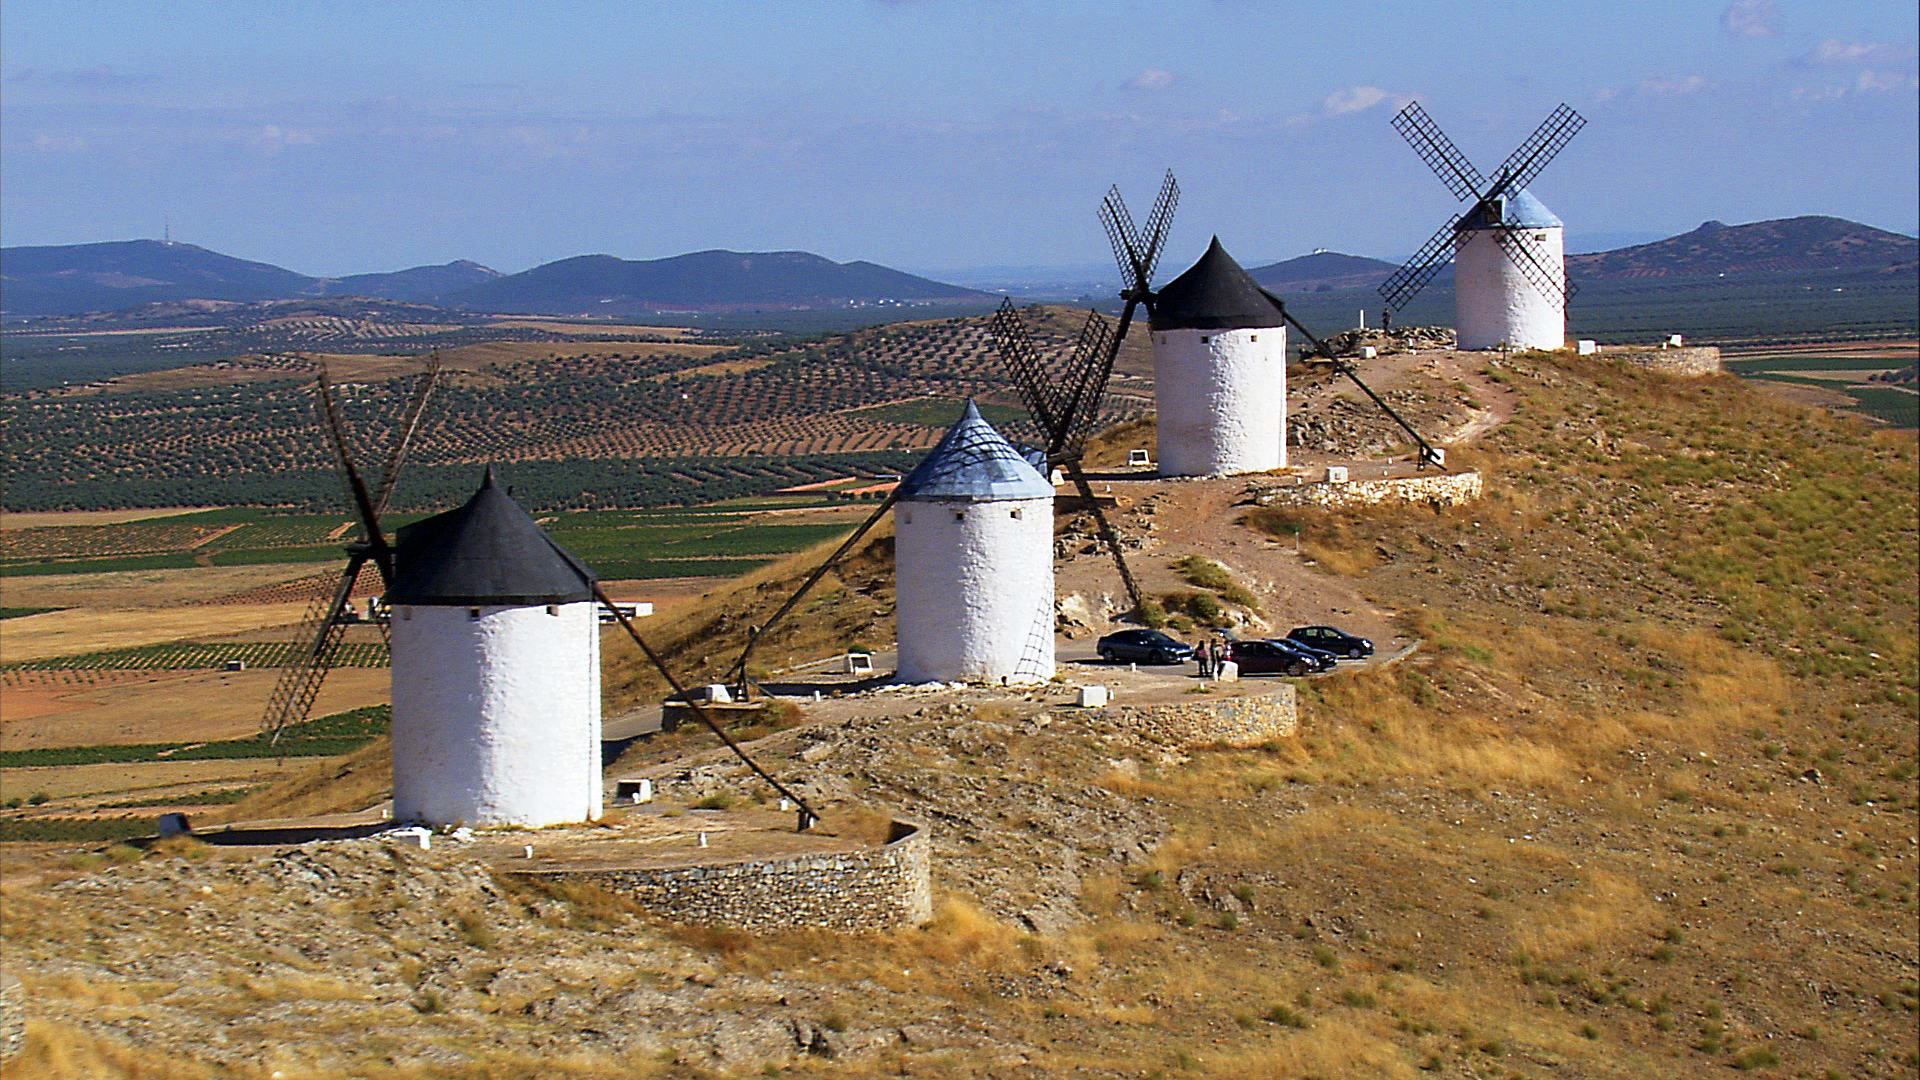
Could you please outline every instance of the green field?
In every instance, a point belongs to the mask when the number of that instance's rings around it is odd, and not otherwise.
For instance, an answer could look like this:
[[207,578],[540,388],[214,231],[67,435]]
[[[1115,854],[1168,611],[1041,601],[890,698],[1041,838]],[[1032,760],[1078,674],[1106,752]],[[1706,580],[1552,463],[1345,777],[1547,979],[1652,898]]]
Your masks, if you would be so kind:
[[[305,644],[289,642],[214,643],[172,642],[121,649],[0,664],[1,671],[167,670],[217,669],[234,660],[252,667],[277,667],[286,664]],[[376,643],[340,643],[332,667],[380,668],[391,664],[386,645]]]

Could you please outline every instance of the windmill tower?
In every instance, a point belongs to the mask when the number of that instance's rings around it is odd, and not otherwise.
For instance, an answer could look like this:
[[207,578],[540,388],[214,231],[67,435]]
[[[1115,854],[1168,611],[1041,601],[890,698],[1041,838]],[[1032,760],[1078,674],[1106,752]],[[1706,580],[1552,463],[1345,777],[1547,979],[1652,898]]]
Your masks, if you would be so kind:
[[387,596],[392,638],[394,818],[439,826],[548,825],[593,820],[601,814],[599,642],[595,577],[557,544],[495,483],[490,468],[480,488],[464,506],[400,529],[393,550],[394,578]]
[[1159,469],[1162,476],[1216,476],[1265,471],[1286,466],[1286,333],[1284,313],[1225,250],[1216,236],[1201,259],[1163,288],[1148,302],[1155,361],[1155,388]]
[[1456,344],[1461,350],[1507,347],[1557,349],[1565,345],[1565,307],[1577,290],[1564,271],[1564,224],[1525,189],[1586,122],[1567,105],[1561,104],[1497,170],[1488,182],[1415,102],[1396,115],[1392,124],[1459,200],[1474,199],[1467,210],[1453,218],[1378,289],[1390,308],[1400,309],[1432,279],[1451,256],[1456,266]]
[[971,400],[960,419],[898,487],[895,501],[898,649],[898,676],[902,681],[1043,682],[1054,675],[1053,488],[981,415]]

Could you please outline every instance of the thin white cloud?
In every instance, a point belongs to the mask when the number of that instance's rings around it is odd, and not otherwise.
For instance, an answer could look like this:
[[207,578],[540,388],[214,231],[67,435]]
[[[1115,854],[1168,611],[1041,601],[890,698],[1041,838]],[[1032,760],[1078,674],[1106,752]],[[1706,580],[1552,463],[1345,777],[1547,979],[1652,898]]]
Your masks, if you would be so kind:
[[1776,35],[1774,0],[1735,0],[1722,12],[1721,23],[1723,31],[1735,37],[1768,37]]
[[1854,65],[1888,65],[1910,59],[1911,54],[1890,44],[1865,42],[1846,42],[1830,38],[1820,43],[1804,58],[1807,63],[1819,66]]
[[1360,84],[1337,90],[1323,98],[1314,110],[1289,116],[1281,123],[1288,128],[1302,128],[1320,120],[1362,112],[1384,104],[1390,108],[1399,109],[1414,99],[1411,95],[1396,93],[1370,84]]
[[1637,85],[1642,94],[1657,96],[1676,96],[1697,93],[1707,88],[1708,84],[1706,79],[1699,75],[1657,77],[1644,79]]
[[1358,85],[1335,92],[1322,101],[1322,112],[1327,115],[1341,115],[1365,110],[1389,98],[1389,91],[1370,85]]
[[1123,88],[1129,90],[1160,90],[1169,88],[1177,83],[1178,77],[1175,72],[1163,68],[1149,67],[1134,76],[1123,84]]

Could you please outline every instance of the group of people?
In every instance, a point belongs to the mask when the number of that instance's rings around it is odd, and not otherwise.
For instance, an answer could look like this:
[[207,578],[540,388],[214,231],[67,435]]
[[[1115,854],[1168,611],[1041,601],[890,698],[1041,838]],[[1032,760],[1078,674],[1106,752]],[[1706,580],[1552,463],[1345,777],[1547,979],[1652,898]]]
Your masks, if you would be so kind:
[[1230,659],[1230,650],[1220,639],[1202,639],[1195,648],[1195,658],[1199,668],[1199,675],[1203,678],[1211,678],[1217,676],[1221,670],[1221,666]]

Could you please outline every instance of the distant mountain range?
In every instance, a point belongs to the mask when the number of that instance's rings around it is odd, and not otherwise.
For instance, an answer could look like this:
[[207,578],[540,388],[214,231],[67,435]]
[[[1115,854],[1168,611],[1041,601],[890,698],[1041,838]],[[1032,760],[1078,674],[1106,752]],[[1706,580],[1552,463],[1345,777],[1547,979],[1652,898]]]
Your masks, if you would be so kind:
[[602,254],[569,258],[507,276],[471,261],[338,278],[315,278],[182,243],[140,240],[67,246],[15,247],[0,250],[0,312],[10,318],[82,314],[196,300],[237,302],[351,296],[496,313],[627,315],[646,312],[906,306],[930,303],[991,303],[992,296],[861,261],[842,264],[805,252],[741,253],[715,250],[647,261],[629,261]]
[[[1625,280],[1633,278],[1738,275],[1793,271],[1850,271],[1873,270],[1913,273],[1920,260],[1920,240],[1834,217],[1807,216],[1731,226],[1712,220],[1690,232],[1662,240],[1601,253],[1568,255],[1568,273],[1577,281]],[[1278,293],[1376,287],[1397,269],[1396,263],[1329,252],[1316,253],[1248,270],[1257,282]],[[1440,285],[1450,281],[1451,266],[1436,279]]]
[[[643,313],[889,307],[992,302],[993,295],[861,261],[838,263],[807,252],[744,253],[714,250],[638,262],[598,254],[564,259],[507,276],[470,261],[337,278],[314,278],[187,244],[138,240],[92,244],[0,249],[0,314],[13,318],[90,313],[193,300],[240,302],[350,296],[492,313],[629,316]],[[1568,256],[1569,271],[1576,280],[1732,275],[1811,270],[1913,272],[1920,261],[1920,240],[1832,217],[1808,216],[1734,226],[1711,221],[1684,235],[1612,251]],[[1253,278],[1279,294],[1375,287],[1397,268],[1390,262],[1320,250],[1310,255],[1250,269]]]

